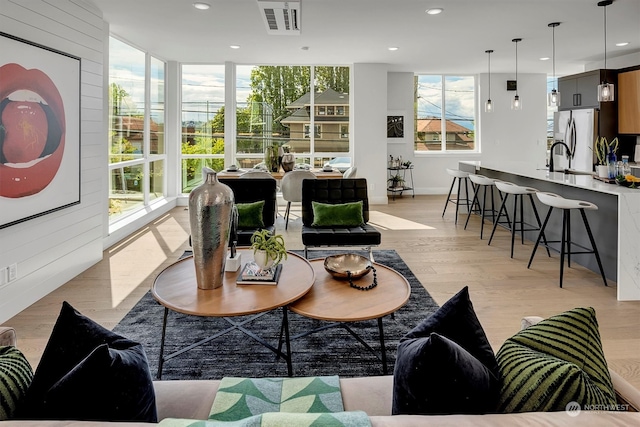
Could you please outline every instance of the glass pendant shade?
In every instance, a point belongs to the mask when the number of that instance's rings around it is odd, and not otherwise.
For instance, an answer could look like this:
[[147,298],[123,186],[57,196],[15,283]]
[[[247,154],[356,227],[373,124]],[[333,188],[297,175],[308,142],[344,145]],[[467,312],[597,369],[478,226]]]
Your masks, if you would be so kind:
[[561,100],[560,94],[561,93],[554,89],[552,91],[548,93],[548,106],[552,107],[556,107],[560,106],[560,98]]
[[511,109],[516,110],[521,110],[522,108],[522,103],[518,95],[515,95],[511,103]]
[[493,105],[491,99],[488,99],[485,103],[484,111],[487,113],[489,113],[493,112]]
[[614,84],[603,82],[598,87],[598,102],[611,102],[615,100],[615,88]]

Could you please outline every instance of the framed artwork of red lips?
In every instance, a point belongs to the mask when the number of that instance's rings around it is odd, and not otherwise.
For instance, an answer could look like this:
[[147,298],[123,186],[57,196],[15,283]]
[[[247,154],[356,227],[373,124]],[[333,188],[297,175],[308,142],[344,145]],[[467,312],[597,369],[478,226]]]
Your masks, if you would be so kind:
[[0,32],[0,229],[81,203],[80,202],[80,79],[81,61],[78,57],[7,34]]

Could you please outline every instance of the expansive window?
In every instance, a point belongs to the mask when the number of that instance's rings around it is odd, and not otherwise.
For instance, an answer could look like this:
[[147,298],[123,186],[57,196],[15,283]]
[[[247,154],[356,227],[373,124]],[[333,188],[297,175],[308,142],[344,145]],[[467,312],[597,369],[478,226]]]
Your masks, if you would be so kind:
[[416,75],[415,80],[415,127],[414,152],[419,153],[457,151],[462,150],[471,151],[476,150],[475,137],[475,78],[471,76]]
[[186,65],[182,66],[182,97],[181,120],[182,127],[181,150],[181,184],[182,192],[186,193],[202,182],[202,167],[209,167],[217,171],[223,170],[224,164],[224,157],[225,147],[224,132],[225,70],[224,65]]
[[[154,199],[164,195],[164,171],[165,153],[164,130],[164,63],[150,56],[148,67],[146,54],[114,38],[110,38],[109,63],[109,180],[109,211],[110,219],[117,219],[148,204]],[[149,104],[146,100],[146,81],[150,81]]]
[[314,67],[300,66],[236,66],[236,147],[235,160],[238,167],[247,168],[263,165],[270,147],[276,147],[280,153],[289,152],[295,154],[296,162],[320,167],[335,157],[349,152],[349,67],[318,66]]

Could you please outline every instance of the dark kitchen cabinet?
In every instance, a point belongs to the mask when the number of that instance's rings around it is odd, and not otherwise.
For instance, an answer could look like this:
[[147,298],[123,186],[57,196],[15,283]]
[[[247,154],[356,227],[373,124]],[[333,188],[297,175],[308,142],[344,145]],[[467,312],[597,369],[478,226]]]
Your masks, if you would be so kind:
[[[561,103],[558,109],[561,111],[579,108],[599,108],[600,104],[597,98],[597,89],[599,84],[605,80],[605,70],[595,70],[587,72],[558,78],[558,89],[561,94]],[[617,74],[616,70],[606,70],[606,80],[610,83],[617,84]]]

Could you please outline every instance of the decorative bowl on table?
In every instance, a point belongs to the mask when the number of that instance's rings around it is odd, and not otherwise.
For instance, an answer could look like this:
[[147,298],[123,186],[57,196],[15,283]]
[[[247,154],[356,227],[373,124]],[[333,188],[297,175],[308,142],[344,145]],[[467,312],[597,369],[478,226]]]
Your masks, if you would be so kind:
[[618,175],[615,179],[616,183],[619,185],[630,188],[640,188],[640,178],[632,175],[628,175],[624,176],[622,175]]
[[345,254],[333,255],[325,258],[324,265],[325,270],[337,279],[357,279],[363,277],[371,271],[373,267],[371,262],[368,258],[355,254],[350,254]]

